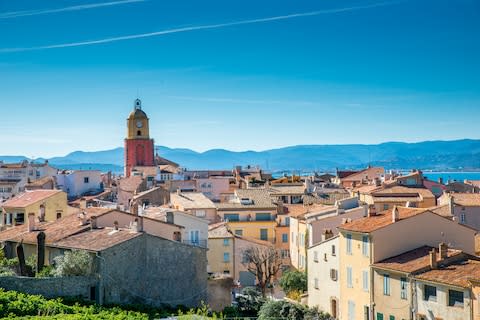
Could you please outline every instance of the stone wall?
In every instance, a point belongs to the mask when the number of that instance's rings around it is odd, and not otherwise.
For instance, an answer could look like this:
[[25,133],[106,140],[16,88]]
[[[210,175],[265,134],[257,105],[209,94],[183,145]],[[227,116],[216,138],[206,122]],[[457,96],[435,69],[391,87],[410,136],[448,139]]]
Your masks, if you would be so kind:
[[182,305],[191,307],[198,306],[201,301],[207,302],[207,267],[206,249],[200,248],[145,234],[144,235],[125,242],[102,252],[98,259],[102,290],[103,298],[102,303],[126,304],[137,303],[157,306],[168,304],[173,306]]
[[85,277],[63,277],[41,278],[7,276],[8,277],[0,277],[0,287],[8,291],[12,290],[30,294],[36,294],[44,296],[48,298],[65,297],[82,297],[86,299],[95,298],[90,295],[93,288],[97,288],[97,281],[95,278]]

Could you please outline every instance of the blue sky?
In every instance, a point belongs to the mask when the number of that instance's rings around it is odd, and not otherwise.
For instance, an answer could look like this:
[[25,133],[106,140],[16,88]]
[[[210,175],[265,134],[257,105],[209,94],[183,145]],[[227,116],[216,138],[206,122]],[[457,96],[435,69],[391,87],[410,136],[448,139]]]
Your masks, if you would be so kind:
[[0,129],[0,154],[19,154],[37,157],[62,155],[75,150],[99,150],[122,146],[125,133],[125,120],[138,93],[151,120],[151,134],[157,144],[201,151],[213,148],[237,150],[261,150],[289,145],[313,144],[377,143],[387,141],[449,140],[463,138],[480,138],[478,122],[480,112],[480,2],[475,0],[345,1],[332,0],[314,1],[210,1],[154,0],[100,1],[0,1]]

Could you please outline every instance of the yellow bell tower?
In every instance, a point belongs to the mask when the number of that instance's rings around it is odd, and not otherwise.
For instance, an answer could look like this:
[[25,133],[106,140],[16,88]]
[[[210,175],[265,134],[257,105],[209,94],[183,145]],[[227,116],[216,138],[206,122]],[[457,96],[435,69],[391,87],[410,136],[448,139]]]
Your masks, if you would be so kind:
[[141,99],[136,99],[134,103],[134,110],[132,111],[127,119],[127,136],[125,140],[125,164],[124,168],[126,177],[129,177],[133,168],[137,166],[155,166],[154,155],[154,140],[149,138],[149,119],[146,114],[142,109],[141,103]]
[[127,120],[127,139],[149,139],[149,120],[146,114],[141,107],[141,99],[136,99],[134,103],[134,110],[130,114]]

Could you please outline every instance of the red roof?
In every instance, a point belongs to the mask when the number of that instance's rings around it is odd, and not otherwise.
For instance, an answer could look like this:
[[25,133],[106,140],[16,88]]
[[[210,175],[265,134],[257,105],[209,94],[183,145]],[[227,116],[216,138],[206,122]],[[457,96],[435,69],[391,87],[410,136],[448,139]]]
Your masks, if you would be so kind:
[[8,200],[4,203],[3,203],[2,207],[23,208],[35,203],[41,201],[45,200],[59,193],[64,193],[60,190],[47,190],[41,189],[37,190],[26,191],[23,193],[18,195],[13,198]]

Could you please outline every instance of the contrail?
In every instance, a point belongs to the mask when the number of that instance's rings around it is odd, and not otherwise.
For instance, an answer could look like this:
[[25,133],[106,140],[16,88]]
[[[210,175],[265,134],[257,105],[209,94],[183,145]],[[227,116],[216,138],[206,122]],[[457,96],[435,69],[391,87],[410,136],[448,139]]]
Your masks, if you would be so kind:
[[75,11],[103,7],[119,5],[130,3],[143,2],[147,0],[122,0],[120,1],[116,1],[100,3],[73,6],[62,8],[55,9],[35,10],[20,11],[12,12],[0,13],[0,19],[16,18],[20,17],[40,15],[47,14],[64,12],[71,11]]
[[224,23],[186,27],[165,30],[154,32],[107,38],[96,40],[92,40],[80,42],[67,43],[33,47],[15,48],[8,48],[0,49],[0,53],[18,52],[27,51],[61,48],[84,46],[108,43],[135,39],[152,37],[178,33],[202,30],[223,28],[227,27],[252,24],[262,23],[289,19],[333,13],[338,13],[387,6],[403,2],[403,0],[395,1],[385,2],[362,6],[355,6],[343,8],[331,9],[292,14],[270,17],[245,20]]

